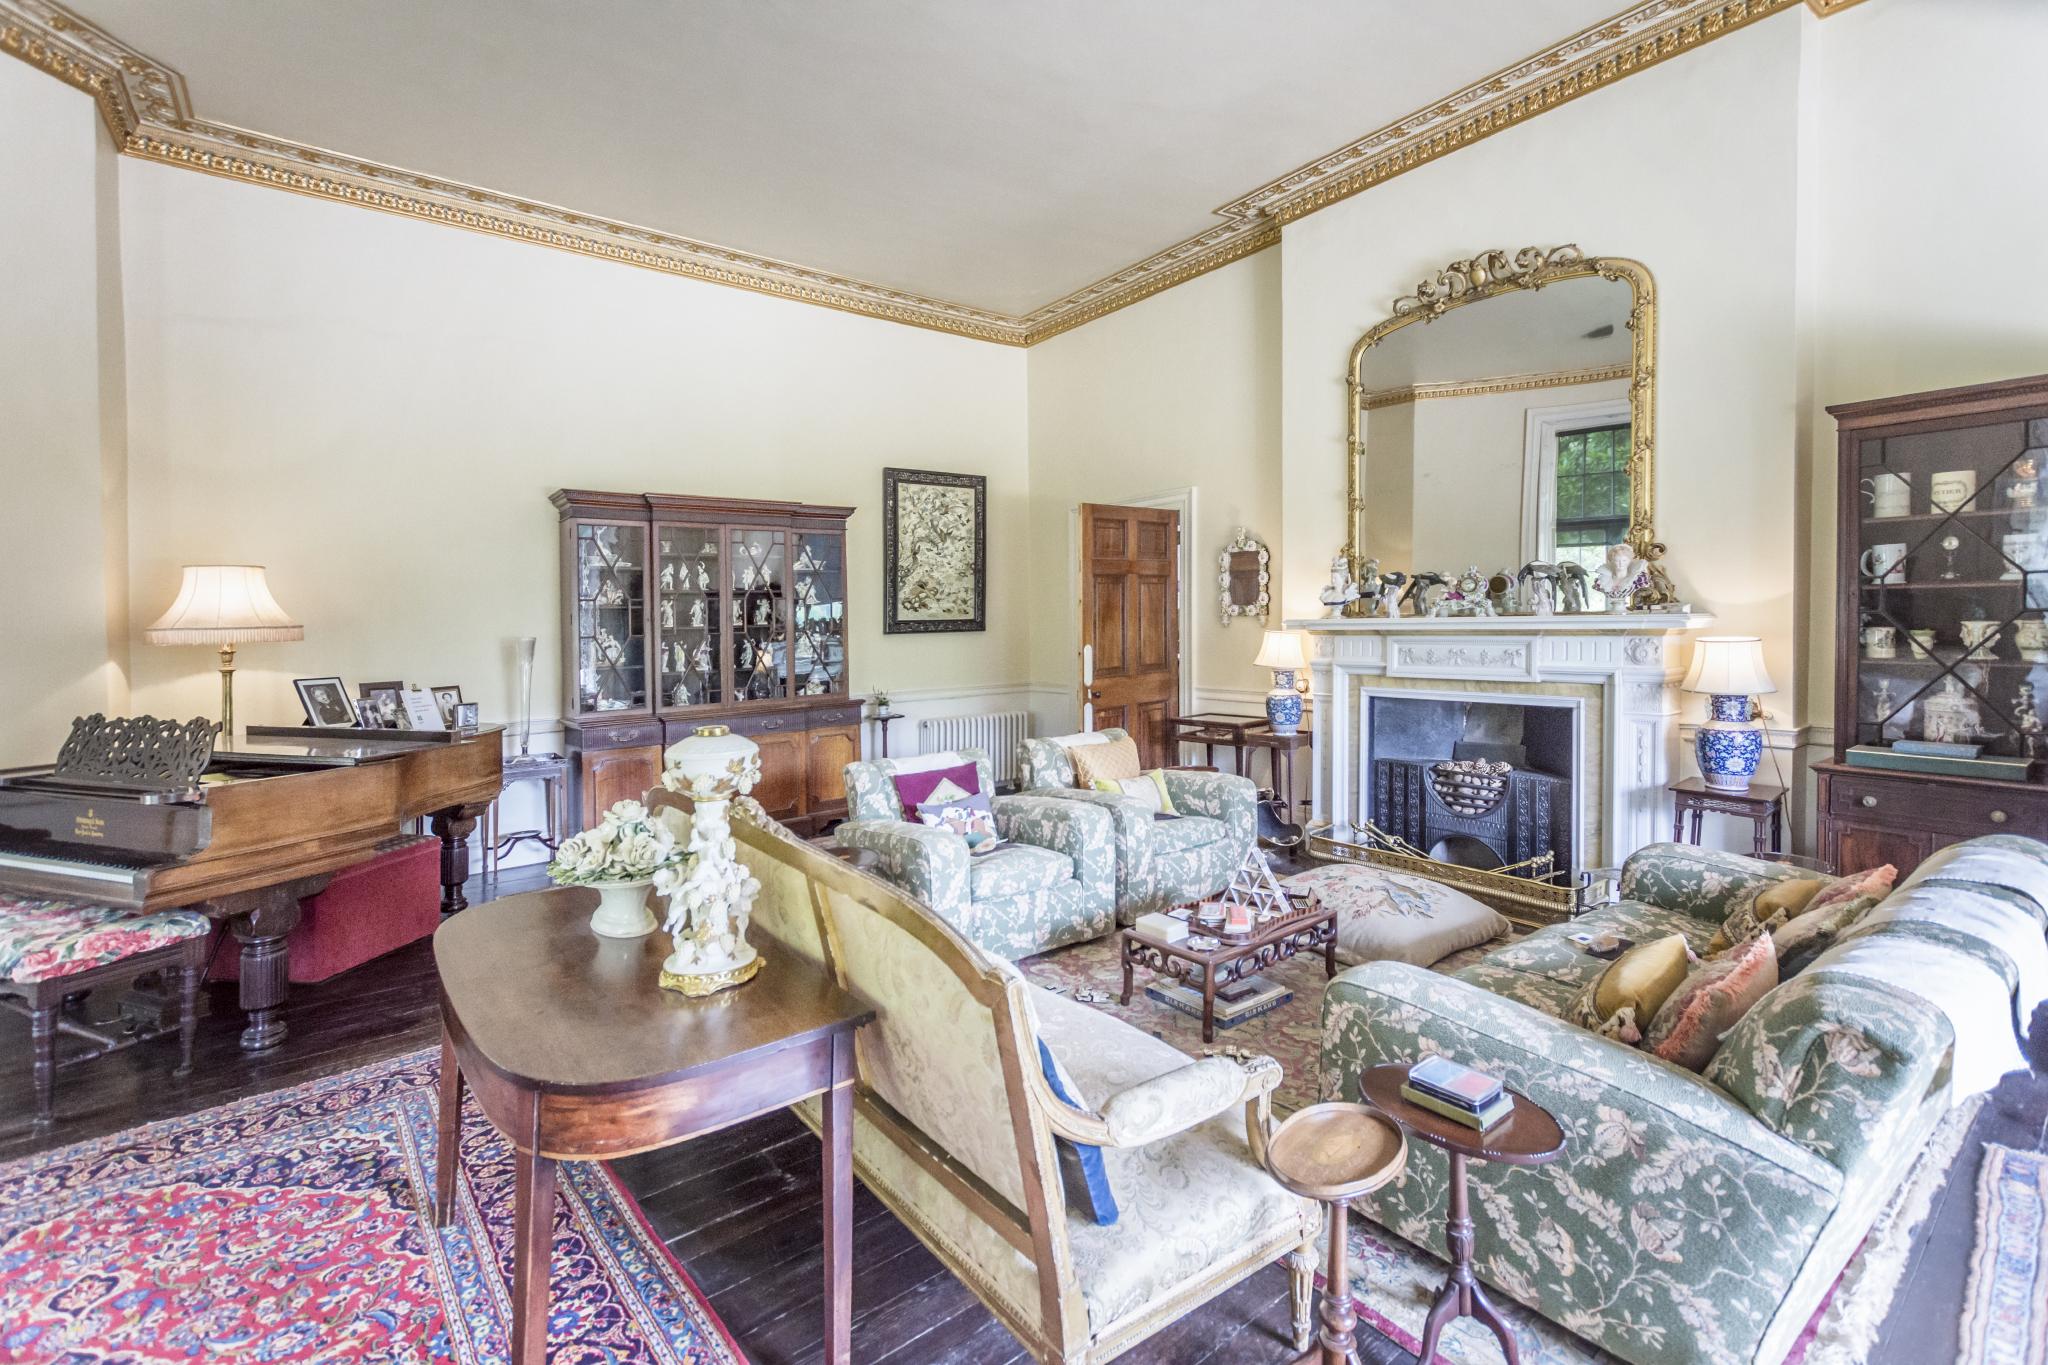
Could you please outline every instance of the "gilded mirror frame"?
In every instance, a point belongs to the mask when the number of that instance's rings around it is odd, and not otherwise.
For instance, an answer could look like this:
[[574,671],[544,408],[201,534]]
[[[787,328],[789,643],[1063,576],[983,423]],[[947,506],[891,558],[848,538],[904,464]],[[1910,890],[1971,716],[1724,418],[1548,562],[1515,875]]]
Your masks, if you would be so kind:
[[[1574,243],[1550,248],[1525,247],[1512,255],[1495,249],[1452,263],[1419,284],[1415,293],[1394,300],[1391,316],[1365,332],[1352,347],[1347,368],[1347,462],[1345,554],[1354,577],[1363,572],[1363,423],[1365,394],[1361,370],[1366,353],[1406,326],[1432,321],[1459,307],[1572,279],[1594,277],[1627,283],[1633,296],[1627,324],[1633,339],[1629,401],[1631,421],[1629,544],[1641,555],[1655,560],[1664,553],[1655,536],[1656,301],[1653,277],[1643,263],[1623,257],[1586,257]],[[1352,603],[1345,614],[1356,615],[1364,604]]]

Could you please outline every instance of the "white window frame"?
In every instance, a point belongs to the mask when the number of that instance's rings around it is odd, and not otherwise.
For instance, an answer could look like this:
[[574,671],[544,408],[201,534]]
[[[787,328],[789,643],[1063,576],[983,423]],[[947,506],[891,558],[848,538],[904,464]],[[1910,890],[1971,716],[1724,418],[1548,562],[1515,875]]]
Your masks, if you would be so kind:
[[1628,398],[1546,407],[1530,407],[1525,414],[1525,443],[1521,561],[1551,562],[1556,558],[1557,452],[1559,434],[1568,430],[1632,422],[1633,412]]

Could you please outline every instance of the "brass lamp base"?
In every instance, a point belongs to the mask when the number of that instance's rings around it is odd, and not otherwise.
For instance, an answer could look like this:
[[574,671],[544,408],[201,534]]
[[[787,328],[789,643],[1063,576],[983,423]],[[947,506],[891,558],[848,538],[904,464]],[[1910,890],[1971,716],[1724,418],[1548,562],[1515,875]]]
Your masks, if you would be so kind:
[[750,961],[727,971],[711,973],[678,973],[662,969],[659,980],[659,987],[693,997],[704,997],[744,984],[758,974],[764,960],[757,954]]

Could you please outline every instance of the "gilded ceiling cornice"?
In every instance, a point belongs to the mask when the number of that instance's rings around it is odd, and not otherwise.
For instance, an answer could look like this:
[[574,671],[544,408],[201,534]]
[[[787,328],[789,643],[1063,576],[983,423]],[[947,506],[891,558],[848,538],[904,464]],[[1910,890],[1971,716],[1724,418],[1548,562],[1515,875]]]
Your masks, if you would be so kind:
[[[182,76],[50,0],[0,0],[0,49],[92,95],[121,150],[143,159],[678,275],[992,342],[1032,345],[1280,242],[1282,225],[1783,9],[1802,0],[1649,0],[1288,173],[1215,211],[1223,222],[1020,317],[953,303],[382,164],[202,119],[193,112]],[[1803,0],[1822,15],[1859,0]]]
[[1523,373],[1466,380],[1419,383],[1363,392],[1359,398],[1359,408],[1368,411],[1440,399],[1501,394],[1552,388],[1577,386],[1630,378],[1634,372],[1631,362],[1612,365],[1538,373]]

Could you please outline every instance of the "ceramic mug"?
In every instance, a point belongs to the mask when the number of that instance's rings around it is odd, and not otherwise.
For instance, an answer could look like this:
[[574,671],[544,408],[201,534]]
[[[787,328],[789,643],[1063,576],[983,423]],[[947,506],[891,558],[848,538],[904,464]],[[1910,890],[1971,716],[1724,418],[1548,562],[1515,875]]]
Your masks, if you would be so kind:
[[1909,473],[1881,472],[1861,481],[1864,493],[1871,506],[1870,515],[1875,518],[1889,518],[1909,515],[1911,487]]
[[2003,625],[2002,621],[1994,620],[1971,619],[1961,621],[1959,625],[1966,658],[1987,658],[1991,655],[1993,643]]
[[1871,546],[1863,552],[1860,563],[1863,574],[1874,583],[1903,583],[1907,546],[1903,543],[1884,543]]
[[1966,510],[1973,501],[1976,488],[1976,475],[1974,470],[1954,470],[1934,474],[1930,486],[1930,504],[1933,511],[1946,513]]
[[2026,619],[2016,623],[2016,643],[2023,656],[2031,662],[2040,663],[2048,662],[2048,620],[2038,619]]
[[1936,633],[1935,628],[1920,628],[1907,631],[1912,656],[1919,659],[1931,659]]
[[1888,659],[1896,657],[1897,629],[1889,624],[1865,627],[1861,633],[1866,656],[1875,659]]

